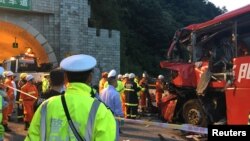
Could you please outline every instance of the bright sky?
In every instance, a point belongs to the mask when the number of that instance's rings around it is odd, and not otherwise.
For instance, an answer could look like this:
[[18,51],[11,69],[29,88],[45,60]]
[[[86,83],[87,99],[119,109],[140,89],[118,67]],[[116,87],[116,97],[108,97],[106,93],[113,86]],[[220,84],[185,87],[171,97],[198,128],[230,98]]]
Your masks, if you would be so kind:
[[228,11],[231,11],[244,6],[250,4],[250,0],[208,0],[211,2],[215,4],[216,6],[221,8],[221,7],[225,6]]

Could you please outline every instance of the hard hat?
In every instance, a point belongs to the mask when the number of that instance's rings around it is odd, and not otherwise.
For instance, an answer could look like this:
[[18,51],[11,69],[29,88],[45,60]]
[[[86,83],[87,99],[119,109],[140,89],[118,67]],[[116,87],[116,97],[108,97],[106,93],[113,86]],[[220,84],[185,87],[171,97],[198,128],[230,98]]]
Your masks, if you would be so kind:
[[33,79],[34,77],[33,76],[29,74],[29,75],[26,76],[26,81],[29,81]]
[[7,77],[12,76],[15,74],[11,71],[7,71],[9,72],[6,72],[5,76]]
[[130,73],[129,75],[129,79],[135,78],[135,74],[134,73]]
[[92,69],[96,66],[97,62],[95,58],[89,55],[81,54],[77,55],[73,55],[66,58],[61,61],[60,66],[63,70],[71,72],[82,72],[87,71]]
[[123,78],[122,77],[122,75],[120,74],[116,77],[119,79]]
[[145,71],[142,75],[142,77],[147,77],[148,75]]
[[3,75],[4,69],[3,67],[0,67],[0,75]]
[[21,73],[20,75],[20,79],[23,79],[29,74],[25,73]]
[[113,77],[117,76],[116,75],[116,71],[114,69],[112,70],[108,73],[108,78]]
[[102,77],[107,78],[108,77],[108,73],[107,72],[103,72],[102,75]]
[[124,78],[128,78],[129,76],[128,72],[127,74],[126,72],[124,75]]
[[164,76],[163,75],[159,75],[158,78],[159,79],[164,79]]

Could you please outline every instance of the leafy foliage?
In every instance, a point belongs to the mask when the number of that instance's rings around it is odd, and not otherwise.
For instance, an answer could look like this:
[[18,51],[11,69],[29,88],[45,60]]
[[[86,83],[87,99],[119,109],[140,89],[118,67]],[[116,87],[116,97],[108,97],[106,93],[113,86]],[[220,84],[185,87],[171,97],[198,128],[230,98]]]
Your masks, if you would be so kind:
[[221,9],[218,8],[212,3],[207,0],[136,0],[91,0],[92,15],[88,25],[99,28],[115,29],[121,31],[121,73],[132,72],[139,74],[146,70],[149,74],[158,75],[162,71],[159,66],[160,61],[165,59],[165,55],[168,47],[176,30],[190,24],[203,22],[227,11],[225,8]]

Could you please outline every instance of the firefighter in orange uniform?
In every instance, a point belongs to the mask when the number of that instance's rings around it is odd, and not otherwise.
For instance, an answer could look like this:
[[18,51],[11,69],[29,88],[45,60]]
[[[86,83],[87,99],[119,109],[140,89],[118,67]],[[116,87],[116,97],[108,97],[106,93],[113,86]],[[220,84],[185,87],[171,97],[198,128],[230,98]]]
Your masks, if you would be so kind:
[[[121,97],[122,105],[122,110],[124,114],[124,117],[127,117],[126,110],[125,99],[125,95],[123,90]],[[129,74],[127,73],[123,75],[123,78],[122,83],[124,87],[125,83],[128,81]]]
[[[25,130],[27,130],[34,114],[34,110],[33,106],[35,101],[36,101],[36,99],[26,95],[22,93],[21,93],[19,101],[22,102],[24,109],[23,109],[24,114]],[[33,97],[38,97],[38,91],[36,87],[33,83],[34,83],[33,81],[34,77],[31,75],[27,75],[26,77],[26,81],[27,81],[25,85],[21,88],[21,92],[22,91],[29,94],[30,95],[35,96]]]
[[164,92],[164,76],[163,75],[159,75],[158,78],[158,80],[156,82],[156,90],[155,94],[156,98],[156,105],[158,109],[158,113],[160,116],[161,112],[160,110],[161,106],[160,108],[161,103],[162,95]]
[[[4,113],[7,112],[7,116],[8,117],[4,117],[4,120],[6,120],[6,118],[10,120],[10,118],[12,114],[14,106],[15,98],[14,94],[14,90],[12,88],[13,88],[15,87],[12,82],[13,82],[14,78],[14,76],[13,72],[9,71],[7,73],[6,71],[5,77],[6,75],[5,85],[11,87],[13,87],[11,88],[8,88],[7,86],[6,91],[7,95],[9,99],[9,103],[7,111],[4,111]],[[4,110],[6,110],[5,108]],[[3,115],[5,116],[5,114]]]
[[[3,80],[3,76],[7,76],[5,75],[9,72],[5,72],[3,73],[2,74],[2,81],[0,78],[1,82],[0,89],[1,94],[2,92],[4,96],[5,95],[7,103],[6,102],[6,106],[2,107],[2,124],[4,128],[4,131],[7,132],[11,132],[11,130],[8,126],[8,113],[9,99],[9,95],[8,97],[6,90],[7,92],[7,90],[6,86],[3,85],[2,84],[4,83],[6,85],[6,80]],[[3,69],[1,66],[2,70],[3,72]]]
[[[140,95],[140,105],[142,112],[145,112],[146,111],[146,101],[147,103],[146,99],[150,96],[147,95],[149,95],[148,88],[148,75],[147,73],[143,73],[142,76],[143,77],[140,81],[139,84],[142,89],[141,88]],[[148,98],[148,103],[149,103],[149,99]],[[151,106],[149,104],[147,106]]]

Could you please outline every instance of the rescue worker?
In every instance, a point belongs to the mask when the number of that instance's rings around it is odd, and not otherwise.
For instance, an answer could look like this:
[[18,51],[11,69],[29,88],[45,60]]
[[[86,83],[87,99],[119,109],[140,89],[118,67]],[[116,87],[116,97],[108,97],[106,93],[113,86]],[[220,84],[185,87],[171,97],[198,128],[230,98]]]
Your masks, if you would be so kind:
[[140,103],[142,112],[146,111],[146,105],[148,109],[149,108],[153,107],[152,106],[151,99],[149,92],[148,77],[148,75],[145,71],[142,75],[143,78],[140,80],[139,84],[141,87],[142,88],[140,94]]
[[120,74],[117,75],[117,80],[122,81],[122,75]]
[[123,79],[122,82],[124,86],[125,84],[129,79],[129,73],[125,73],[123,76]]
[[[116,78],[116,72],[115,70],[111,70],[108,74],[108,87],[104,89],[103,90],[101,95],[100,96],[101,100],[112,110],[114,115],[117,117],[124,117],[121,104],[120,95],[117,91],[116,88],[118,84]],[[119,127],[119,123],[117,120],[117,131],[121,131]]]
[[138,98],[137,93],[140,89],[138,88],[136,83],[134,82],[135,74],[131,73],[129,75],[129,80],[125,83],[124,88],[125,86],[124,90],[125,96],[126,114],[127,118],[135,119],[137,115],[138,111],[137,112],[138,108]]
[[161,103],[162,95],[164,92],[164,76],[163,75],[159,75],[157,80],[156,83],[156,89],[155,93],[156,99],[156,105],[158,109],[158,113],[160,117],[161,111],[161,106],[160,108]]
[[[23,109],[24,107],[23,112],[24,116],[25,128],[23,129],[27,130],[29,127],[29,126],[34,114],[34,110],[33,106],[36,100],[37,99],[33,99],[35,98],[29,96],[22,93],[21,93],[19,101],[23,104]],[[27,81],[25,85],[21,88],[21,92],[22,91],[37,98],[38,96],[38,91],[35,85],[34,84],[34,77],[30,74],[26,76],[26,81]]]
[[100,81],[99,82],[99,95],[104,88],[105,83],[107,82],[107,78],[108,74],[107,72],[103,72],[102,75],[102,77]]
[[126,111],[125,98],[124,89],[125,89],[124,86],[125,84],[128,80],[129,74],[127,73],[123,75],[123,79],[122,82],[124,90],[123,88],[123,90],[121,95],[122,109],[125,117],[127,117],[126,114],[127,109]]
[[25,85],[27,81],[25,80],[27,79],[25,79],[28,74],[26,73],[21,73],[19,77],[20,77],[20,80],[18,82],[18,88],[22,89],[20,88]]
[[42,80],[42,93],[45,94],[47,90],[48,92],[49,89],[49,85],[50,87],[49,80],[49,75],[48,74],[44,75],[44,78]]
[[[139,77],[137,76],[135,76],[134,81],[139,89],[141,90],[137,92],[137,95],[139,99],[137,100],[140,101],[140,96],[142,88],[139,84]],[[142,109],[140,104],[139,103],[138,108],[139,110],[137,111],[142,112],[142,110],[140,109]]]
[[[4,70],[1,66],[0,69],[0,111],[4,111],[2,110],[8,106],[8,97],[5,91],[5,86],[3,85],[4,81],[4,77],[3,74]],[[8,127],[6,123],[4,126],[3,118],[3,114],[4,113],[0,112],[0,141],[3,141],[4,137],[4,131],[8,132],[11,131]]]
[[60,96],[56,96],[49,99],[42,104],[37,110],[32,121],[27,135],[25,141],[48,140],[78,140],[80,141],[85,139],[87,141],[112,141],[116,140],[117,135],[116,130],[116,122],[114,117],[111,111],[102,103],[101,103],[96,99],[91,87],[90,86],[92,80],[94,67],[96,66],[96,59],[88,55],[80,54],[67,57],[61,61],[60,66],[65,72],[65,80],[69,83],[64,95]]
[[[8,71],[7,73],[6,71],[5,77],[6,75],[5,85],[7,86],[6,90],[7,96],[8,94],[9,102],[7,112],[7,117],[3,118],[5,119],[8,118],[6,119],[10,121],[11,120],[11,116],[13,111],[15,99],[14,93],[14,89],[12,89],[16,87],[13,84],[14,77],[14,73],[12,71]],[[6,110],[5,108],[4,110]],[[4,112],[5,114],[5,111]]]
[[[21,87],[25,85],[27,81],[26,80],[26,76],[29,74],[25,73],[21,73],[19,77],[20,78],[17,84],[18,88],[19,89],[23,88]],[[18,118],[18,122],[23,122],[23,116],[24,118],[23,112],[23,108],[21,104],[17,104],[17,113],[18,117],[16,118]],[[18,92],[16,97],[16,101],[19,102],[20,94],[20,92]]]

